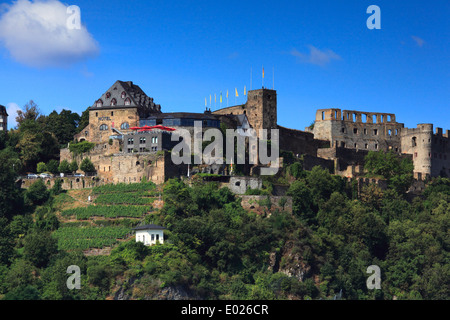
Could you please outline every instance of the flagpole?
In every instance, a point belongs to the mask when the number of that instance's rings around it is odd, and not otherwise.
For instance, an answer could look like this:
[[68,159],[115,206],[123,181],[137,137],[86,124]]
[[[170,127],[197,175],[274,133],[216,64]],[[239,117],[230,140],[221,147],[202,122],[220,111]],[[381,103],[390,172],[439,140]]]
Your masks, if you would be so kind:
[[262,88],[264,88],[264,65],[262,68]]
[[251,70],[250,83],[250,90],[252,90],[252,68],[251,66]]
[[274,73],[274,66],[273,68],[273,86],[272,90],[274,90],[274,84],[275,80]]

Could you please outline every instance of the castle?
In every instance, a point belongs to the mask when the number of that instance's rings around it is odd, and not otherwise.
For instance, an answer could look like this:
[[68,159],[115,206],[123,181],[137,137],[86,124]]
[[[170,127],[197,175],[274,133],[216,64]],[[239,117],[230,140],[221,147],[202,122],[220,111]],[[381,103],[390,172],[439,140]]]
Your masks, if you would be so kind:
[[[67,149],[61,150],[61,161],[87,157],[93,162],[99,178],[106,183],[131,182],[138,182],[145,178],[156,183],[161,183],[172,177],[187,176],[192,169],[187,165],[176,165],[171,161],[170,152],[174,145],[171,136],[172,132],[181,129],[194,133],[194,123],[201,122],[203,130],[224,126],[231,129],[270,129],[279,129],[279,149],[291,152],[298,157],[302,156],[305,169],[318,165],[329,168],[333,173],[352,178],[362,173],[365,157],[369,151],[392,151],[400,155],[413,158],[415,179],[422,180],[437,176],[450,174],[449,131],[444,134],[439,127],[433,134],[433,124],[420,124],[415,128],[410,129],[397,122],[395,114],[365,112],[334,109],[317,110],[314,124],[303,131],[280,126],[277,122],[277,91],[264,88],[248,91],[246,103],[213,111],[207,109],[204,113],[163,113],[160,106],[137,85],[130,81],[116,81],[89,109],[89,125],[74,137],[77,141],[87,141],[95,143],[94,149],[83,155],[74,155]],[[224,165],[213,165],[195,169],[205,172],[229,175],[229,168]],[[256,164],[249,171],[251,175],[258,172]]]

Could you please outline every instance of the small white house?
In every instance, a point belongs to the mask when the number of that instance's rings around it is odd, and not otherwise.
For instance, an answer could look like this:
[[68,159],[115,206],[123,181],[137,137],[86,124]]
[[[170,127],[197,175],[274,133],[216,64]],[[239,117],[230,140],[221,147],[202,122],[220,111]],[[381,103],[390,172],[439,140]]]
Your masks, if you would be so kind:
[[152,224],[148,225],[144,225],[133,228],[135,231],[136,238],[136,242],[141,242],[145,245],[148,246],[156,244],[158,242],[161,244],[165,243],[164,242],[164,233],[165,227],[160,226]]

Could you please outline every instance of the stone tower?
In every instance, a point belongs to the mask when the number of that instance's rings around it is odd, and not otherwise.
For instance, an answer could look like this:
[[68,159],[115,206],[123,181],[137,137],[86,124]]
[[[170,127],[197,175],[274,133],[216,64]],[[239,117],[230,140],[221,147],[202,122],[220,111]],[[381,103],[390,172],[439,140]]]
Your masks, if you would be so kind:
[[235,115],[244,114],[247,116],[249,123],[253,129],[255,129],[259,137],[259,129],[277,129],[277,95],[276,90],[261,88],[263,89],[251,90],[247,92],[247,102],[242,105],[233,106],[214,111],[213,114],[220,115]]
[[265,89],[259,89],[257,90],[252,90],[248,92],[248,95],[244,113],[246,114],[250,124],[252,125],[255,130],[264,129],[277,129],[277,94],[275,90]]

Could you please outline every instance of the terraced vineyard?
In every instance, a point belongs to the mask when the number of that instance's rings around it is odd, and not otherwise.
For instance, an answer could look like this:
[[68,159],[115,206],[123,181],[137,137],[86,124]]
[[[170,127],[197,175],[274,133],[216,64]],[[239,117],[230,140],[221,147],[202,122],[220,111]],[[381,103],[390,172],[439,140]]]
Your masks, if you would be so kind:
[[93,217],[114,218],[141,218],[145,214],[152,210],[152,206],[128,206],[122,205],[100,206],[91,206],[93,205],[83,208],[80,207],[78,208],[66,210],[60,214],[64,217],[72,217],[78,220],[85,220]]
[[62,250],[71,250],[78,249],[85,250],[93,248],[101,248],[111,246],[115,244],[120,240],[117,239],[124,239],[131,232],[130,228],[121,226],[113,227],[65,227],[63,226],[54,232],[53,236],[58,240],[58,247]]
[[[152,204],[159,196],[159,192],[153,182],[144,182],[143,183],[127,184],[113,184],[105,185],[91,189],[83,189],[84,195],[80,198],[75,190],[70,191],[66,194],[62,194],[60,198],[60,213],[62,225],[54,234],[58,242],[59,248],[63,250],[70,250],[79,249],[83,250],[96,249],[100,249],[113,246],[119,241],[130,235],[132,231],[132,226],[137,225],[144,216],[154,210]],[[115,225],[113,226],[96,226],[97,219],[105,219]],[[89,195],[93,196],[94,200],[90,204],[84,200]],[[72,222],[75,218],[78,222]]]

